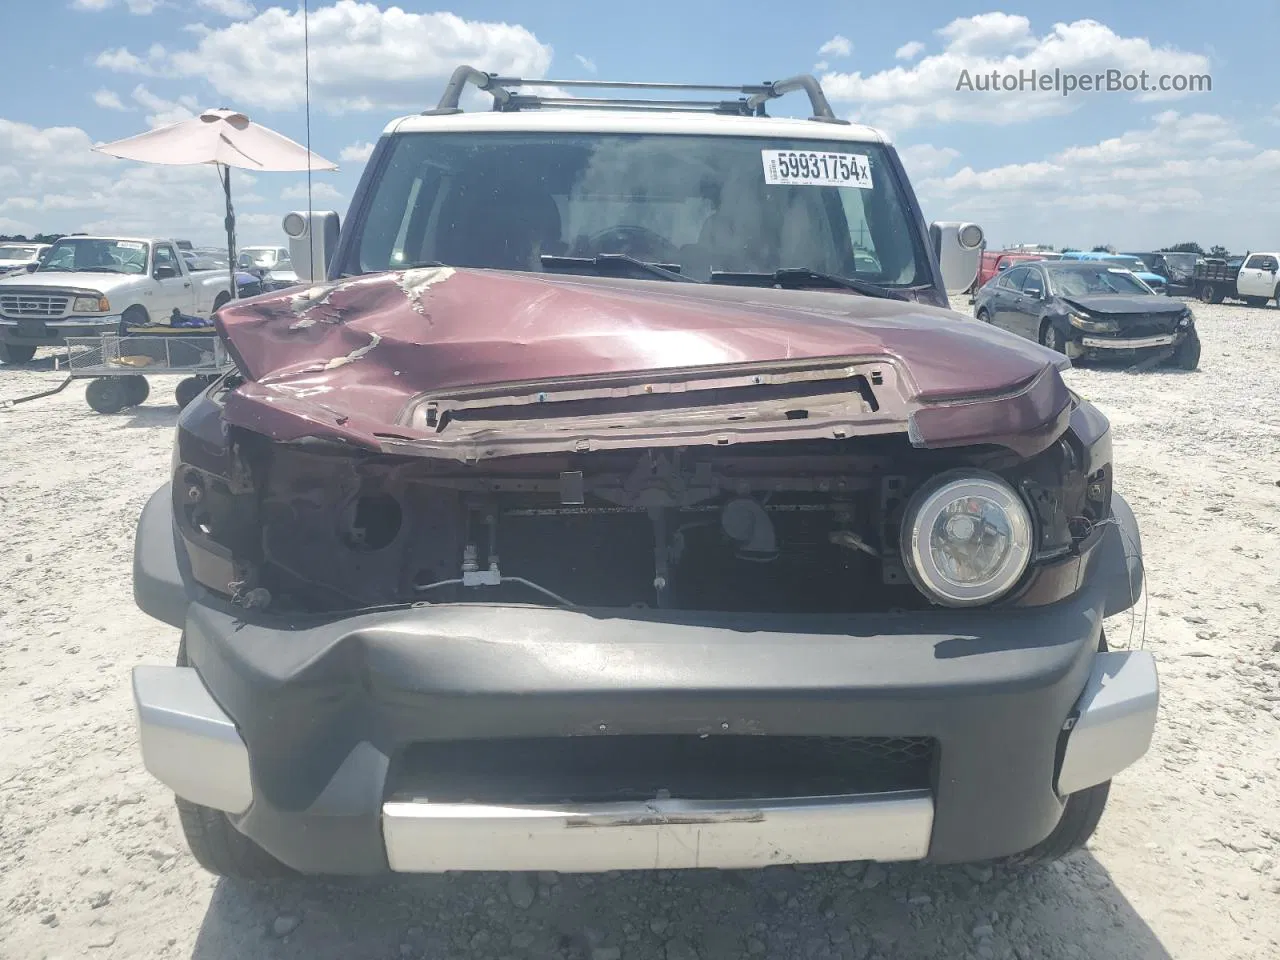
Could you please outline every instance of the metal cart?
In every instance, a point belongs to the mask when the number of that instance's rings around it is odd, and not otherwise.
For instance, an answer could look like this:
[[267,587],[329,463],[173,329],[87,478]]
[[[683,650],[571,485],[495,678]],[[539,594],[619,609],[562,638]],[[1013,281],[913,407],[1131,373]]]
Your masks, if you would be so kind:
[[148,376],[188,375],[175,387],[175,397],[180,408],[184,407],[209,384],[233,367],[222,340],[204,329],[194,329],[152,334],[132,333],[66,338],[69,379],[91,379],[86,389],[86,400],[91,408],[100,413],[113,413],[143,403],[150,394]]

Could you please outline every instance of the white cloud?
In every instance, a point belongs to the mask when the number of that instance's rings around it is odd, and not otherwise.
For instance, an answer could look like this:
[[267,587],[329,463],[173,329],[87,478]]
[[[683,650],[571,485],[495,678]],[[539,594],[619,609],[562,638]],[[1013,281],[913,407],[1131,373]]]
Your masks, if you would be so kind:
[[99,108],[120,111],[124,111],[127,109],[116,93],[106,89],[99,89],[91,96],[94,102]]
[[369,142],[356,142],[342,149],[340,155],[340,161],[350,163],[367,163],[374,149],[374,144]]
[[[998,71],[1001,75],[1060,72],[1095,75],[1112,68],[1129,75],[1146,71],[1152,84],[1162,75],[1208,74],[1207,57],[1169,47],[1156,47],[1145,37],[1123,37],[1094,19],[1055,24],[1046,35],[1033,34],[1029,18],[999,13],[956,19],[936,33],[944,40],[944,49],[909,66],[898,66],[872,74],[831,72],[821,78],[830,99],[858,103],[857,119],[902,129],[928,122],[969,121],[1008,124],[1072,111],[1096,94],[1078,92],[1068,97],[1054,91],[1030,90],[983,92],[956,89],[965,70],[973,77]],[[1135,94],[1102,94],[1140,99],[1172,99],[1186,94],[1148,92]]]
[[153,128],[177,123],[195,117],[199,104],[193,97],[186,95],[181,96],[175,101],[171,101],[154,94],[144,84],[138,84],[131,93],[132,100],[145,111],[149,111],[146,117],[148,125]]
[[[178,167],[155,166],[117,160],[93,151],[94,140],[83,130],[75,127],[39,128],[0,117],[0,231],[30,235],[39,232],[103,232],[188,237],[197,242],[217,243],[223,236],[223,199],[218,177],[206,166]],[[283,204],[269,203],[254,191],[254,177],[236,172],[234,198],[240,223],[270,221],[278,233]]]
[[911,60],[924,51],[925,45],[919,41],[911,41],[898,48],[895,52],[895,58],[902,60]]
[[899,149],[900,157],[909,176],[913,182],[925,177],[939,174],[948,168],[960,155],[958,150],[948,147],[939,147],[926,143],[922,143]]
[[1241,249],[1267,243],[1270,218],[1259,214],[1280,213],[1272,185],[1280,174],[1280,149],[1263,149],[1239,137],[1234,123],[1218,115],[1167,110],[1152,117],[1148,126],[1093,143],[1068,147],[1040,160],[979,169],[968,166],[946,176],[925,176],[914,184],[931,218],[979,219],[994,242],[1021,241],[1080,246],[1109,241],[1125,248],[1157,246],[1189,238]]
[[[331,184],[325,181],[313,180],[311,191],[312,200],[316,203],[341,201],[344,196]],[[305,181],[285,188],[280,195],[282,200],[293,201],[307,201],[307,186]]]
[[197,0],[198,5],[213,12],[232,19],[244,19],[252,17],[256,12],[255,7],[247,0]]
[[[427,105],[434,92],[432,81],[444,79],[458,63],[471,62],[505,74],[536,77],[544,75],[553,51],[523,26],[467,20],[450,13],[417,14],[358,0],[340,0],[332,5],[314,10],[310,18],[312,101],[318,109],[332,113],[356,110],[416,109]],[[204,78],[224,97],[240,105],[286,110],[303,104],[303,11],[271,7],[252,19],[218,29],[198,29],[196,47],[170,52],[152,49],[145,59],[126,49],[105,51],[96,61],[99,66],[120,71]]]
[[813,68],[814,72],[818,73],[828,70],[830,65],[826,60],[816,62]]
[[[162,0],[124,0],[124,5],[130,13],[137,15],[148,15],[154,12],[156,8],[162,5]],[[85,11],[96,12],[105,10],[117,5],[120,0],[73,0],[72,8]]]
[[819,56],[832,58],[849,56],[852,51],[852,44],[850,40],[842,35],[837,34],[821,46],[817,51]]
[[575,59],[586,72],[593,74],[597,74],[597,65],[594,60],[581,54],[574,54]]

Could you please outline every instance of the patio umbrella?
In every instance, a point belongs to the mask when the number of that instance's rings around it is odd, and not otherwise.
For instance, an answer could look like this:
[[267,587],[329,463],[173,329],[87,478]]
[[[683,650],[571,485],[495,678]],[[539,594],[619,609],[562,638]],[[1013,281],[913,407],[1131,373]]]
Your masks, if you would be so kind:
[[310,152],[307,148],[264,126],[253,122],[243,113],[223,108],[205,111],[199,116],[124,139],[94,147],[95,151],[115,157],[147,163],[167,165],[212,164],[217,169],[226,199],[226,225],[231,281],[231,297],[237,296],[234,210],[232,204],[231,167],[264,172],[294,172],[337,169],[337,165]]

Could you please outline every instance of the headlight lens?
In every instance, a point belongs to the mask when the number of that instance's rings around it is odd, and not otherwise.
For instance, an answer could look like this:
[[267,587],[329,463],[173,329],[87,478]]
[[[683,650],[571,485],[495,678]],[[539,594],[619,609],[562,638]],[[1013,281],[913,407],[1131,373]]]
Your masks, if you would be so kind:
[[1013,489],[997,475],[965,472],[944,474],[919,489],[908,505],[902,532],[902,554],[913,582],[934,602],[954,608],[991,603],[1014,587],[1029,565],[1033,539],[1031,514]]
[[1069,314],[1069,321],[1071,325],[1083,331],[1097,333],[1112,333],[1118,330],[1118,324],[1114,321],[1096,321],[1077,314]]
[[85,313],[108,312],[110,308],[109,300],[104,296],[96,297],[76,297],[73,303],[73,311],[79,313]]

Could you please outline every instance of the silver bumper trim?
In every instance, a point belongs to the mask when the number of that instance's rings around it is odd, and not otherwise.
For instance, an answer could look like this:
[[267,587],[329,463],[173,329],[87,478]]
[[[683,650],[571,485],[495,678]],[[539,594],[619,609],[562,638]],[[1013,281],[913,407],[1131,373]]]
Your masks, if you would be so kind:
[[1101,652],[1095,659],[1091,675],[1077,704],[1078,716],[1069,733],[1058,777],[1057,790],[1063,796],[1106,781],[1140,759],[1150,746],[1158,712],[1159,684],[1155,662],[1151,653],[1143,651]]
[[866,795],[742,801],[656,800],[645,802],[521,807],[517,806],[394,801],[383,804],[383,831],[390,868],[396,872],[493,871],[534,871],[595,872],[630,869],[749,868],[778,864],[868,860],[891,861],[922,859],[928,853],[934,814],[933,800],[927,790]]
[[1084,347],[1094,349],[1107,349],[1128,350],[1173,345],[1177,338],[1176,334],[1169,334],[1138,338],[1121,339],[1092,337],[1086,336],[1081,339]]
[[131,675],[141,751],[146,769],[177,795],[195,803],[235,814],[246,811],[253,800],[248,751],[234,724],[214,700],[193,667],[136,666]]

